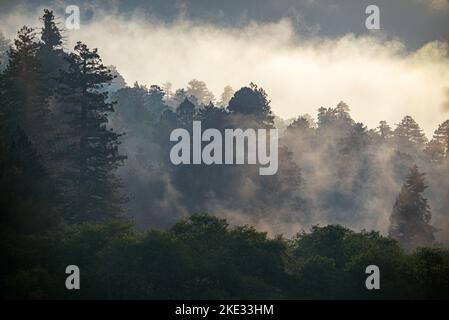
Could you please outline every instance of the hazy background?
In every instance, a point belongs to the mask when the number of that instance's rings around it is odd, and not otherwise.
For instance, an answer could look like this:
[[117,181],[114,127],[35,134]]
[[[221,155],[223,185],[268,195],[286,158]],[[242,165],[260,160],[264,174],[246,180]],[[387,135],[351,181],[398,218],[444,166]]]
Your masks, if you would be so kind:
[[[0,0],[0,241],[2,298],[13,299],[141,299],[365,299],[413,299],[446,297],[449,290],[449,3],[445,0],[378,0],[382,30],[365,30],[365,8],[372,0],[289,0],[269,1],[257,0],[185,1],[177,0],[53,1]],[[278,169],[275,175],[259,176],[259,165],[173,165],[170,160],[170,133],[179,127],[191,131],[193,120],[200,120],[203,129],[250,128],[256,129],[279,128]],[[59,27],[64,27],[65,6],[76,4],[81,8],[81,30],[63,31],[64,47],[61,51]],[[76,263],[83,271],[84,290],[69,292],[63,287],[65,266]],[[382,290],[365,290],[365,266],[374,263],[382,270]],[[101,86],[112,78],[97,57],[95,48],[114,78],[111,86]],[[23,24],[36,28],[34,36],[28,27],[15,34]],[[76,67],[87,62],[88,69]]]
[[425,1],[415,0],[376,1],[380,8],[381,31],[369,31],[365,29],[365,11],[368,1],[326,1],[316,0],[294,1],[228,1],[134,1],[88,1],[1,1],[1,29],[7,38],[13,39],[17,29],[23,24],[36,25],[43,8],[49,6],[59,15],[63,27],[65,6],[69,4],[79,4],[81,12],[81,29],[67,32],[66,47],[70,49],[79,38],[92,47],[98,47],[104,63],[115,65],[128,83],[155,84],[172,83],[174,88],[186,87],[188,81],[194,78],[205,81],[218,99],[226,85],[238,88],[252,81],[257,83],[267,91],[272,102],[273,112],[284,118],[295,117],[299,114],[314,113],[319,106],[333,106],[342,99],[351,106],[354,119],[373,127],[382,119],[395,124],[406,114],[413,116],[421,125],[429,138],[439,122],[449,114],[448,99],[449,76],[448,48],[444,41],[449,33],[449,2],[444,0]]
[[[413,116],[430,139],[437,126],[449,117],[449,51],[448,46],[449,2],[412,0],[376,1],[380,8],[381,31],[370,31],[365,28],[365,11],[368,1],[323,1],[319,0],[289,1],[133,1],[32,1],[1,1],[1,32],[11,40],[22,25],[39,26],[43,8],[51,8],[59,17],[60,27],[64,26],[66,5],[79,4],[81,12],[81,29],[66,31],[65,48],[70,51],[79,39],[90,47],[97,47],[105,65],[114,65],[130,87],[136,82],[145,86],[171,84],[173,90],[185,88],[191,79],[203,80],[218,104],[225,86],[230,85],[235,91],[253,81],[266,90],[274,114],[287,120],[305,114],[316,116],[318,107],[335,107],[340,100],[351,107],[351,117],[373,129],[384,119],[393,127],[406,115]],[[387,148],[378,148],[339,163],[328,156],[328,145],[311,145],[309,141],[294,136],[285,140],[303,174],[311,201],[318,204],[311,215],[299,223],[294,220],[286,222],[285,217],[296,216],[296,211],[284,204],[273,201],[273,207],[265,207],[266,217],[252,216],[222,199],[212,197],[203,203],[194,201],[208,210],[237,224],[250,223],[264,230],[290,234],[306,226],[317,223],[340,223],[355,229],[376,229],[386,234],[392,206],[405,177],[403,172],[397,176],[395,166],[398,162],[404,167],[412,164],[397,158],[396,153]],[[180,200],[183,194],[173,183],[174,176],[151,167],[164,160],[158,141],[151,141],[153,134],[142,117],[120,124],[120,110],[114,124],[119,131],[127,132],[122,147],[128,158],[120,172],[130,199],[128,208],[140,227],[166,226],[194,210]],[[413,159],[429,176],[429,198],[433,211],[433,223],[446,231],[439,233],[441,238],[447,239],[447,214],[444,202],[447,177],[424,160]],[[263,202],[251,193],[251,184],[243,185],[239,182],[242,207]],[[335,190],[354,203],[353,207],[338,206],[332,197]],[[330,144],[338,145],[341,129],[328,131]],[[368,162],[367,179],[360,175]],[[366,182],[363,189],[357,186],[360,180]],[[319,203],[332,203],[329,209]],[[179,102],[169,105],[176,108]],[[128,105],[127,110],[138,106]]]

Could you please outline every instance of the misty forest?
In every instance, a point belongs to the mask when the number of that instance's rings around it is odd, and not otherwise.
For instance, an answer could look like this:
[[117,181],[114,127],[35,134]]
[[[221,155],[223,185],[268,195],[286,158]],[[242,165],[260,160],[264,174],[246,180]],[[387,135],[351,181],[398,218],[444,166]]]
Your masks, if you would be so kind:
[[[415,119],[405,114],[397,125],[381,121],[377,128],[370,128],[352,119],[350,106],[343,101],[336,101],[334,106],[318,107],[315,115],[301,114],[301,101],[291,101],[299,111],[296,119],[281,119],[272,112],[269,94],[255,82],[241,88],[225,87],[220,97],[215,97],[203,81],[193,79],[183,88],[173,88],[170,83],[147,86],[137,83],[128,86],[116,67],[102,65],[101,53],[81,42],[69,50],[64,45],[64,32],[59,28],[52,11],[45,10],[36,29],[23,26],[12,41],[0,35],[0,131],[1,285],[3,298],[122,299],[164,299],[203,298],[218,299],[261,298],[277,299],[344,298],[382,299],[413,298],[448,298],[449,291],[449,120],[443,118],[429,140]],[[191,131],[193,120],[201,121],[202,128],[279,128],[279,161],[277,174],[269,176],[259,175],[258,165],[174,165],[169,161],[171,131],[179,127]],[[65,267],[73,264],[79,266],[81,273],[81,290],[68,291],[65,287]],[[372,264],[380,266],[381,290],[367,290],[365,268]]]

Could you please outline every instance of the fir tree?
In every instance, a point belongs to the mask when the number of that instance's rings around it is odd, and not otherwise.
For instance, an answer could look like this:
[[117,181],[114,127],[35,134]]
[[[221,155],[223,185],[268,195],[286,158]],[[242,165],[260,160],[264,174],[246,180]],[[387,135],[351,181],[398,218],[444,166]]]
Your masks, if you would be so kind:
[[6,107],[10,110],[9,117],[14,117],[17,124],[25,133],[32,143],[40,156],[44,156],[49,150],[49,144],[50,136],[48,130],[48,117],[49,113],[48,102],[49,95],[48,90],[44,83],[45,73],[37,57],[37,52],[39,48],[40,44],[36,37],[34,29],[24,26],[19,30],[17,38],[14,41],[14,47],[11,47],[9,55],[9,63],[4,75],[4,85],[5,95],[9,100],[5,101]]
[[410,173],[397,198],[396,199],[390,219],[390,226],[389,235],[400,243],[405,249],[412,249],[418,246],[431,245],[434,240],[434,234],[437,229],[429,225],[431,218],[431,213],[428,201],[422,194],[427,187],[425,184],[425,174],[418,171],[418,167],[416,165],[411,168]]
[[[0,75],[0,184],[1,230],[6,231],[31,233],[46,231],[57,224],[59,220],[56,215],[54,204],[56,192],[53,182],[42,164],[42,160],[33,143],[28,137],[25,130],[21,127],[28,124],[33,125],[33,114],[27,115],[30,106],[25,104],[32,100],[32,96],[26,96],[32,92],[21,86],[21,81],[26,78],[27,71],[32,78],[34,69],[27,69],[31,66],[35,66],[32,54],[34,51],[30,49],[32,37],[26,37],[33,31],[30,29],[22,29],[21,41],[16,41],[16,48],[11,49],[12,55],[7,72]],[[34,121],[42,120],[35,117]]]
[[379,125],[376,129],[376,131],[384,141],[392,137],[393,132],[389,124],[385,121],[381,121],[380,120]]
[[268,96],[264,89],[251,82],[249,87],[244,87],[237,91],[230,100],[227,109],[232,114],[244,116],[249,120],[251,118],[256,121],[258,126],[265,127],[274,127],[274,117],[271,108]]
[[292,122],[288,127],[288,128],[292,130],[295,129],[304,130],[308,130],[312,128],[310,121],[310,120],[303,116],[300,116]]
[[418,146],[421,146],[427,142],[427,139],[424,134],[422,130],[416,121],[410,116],[405,116],[397,126],[394,132],[395,137],[399,139],[399,142],[403,142],[406,141]]
[[66,55],[63,50],[62,46],[63,42],[63,36],[55,21],[55,17],[52,11],[45,9],[42,18],[40,19],[43,23],[43,27],[41,33],[41,42],[37,52],[37,56],[45,72],[45,83],[48,88],[50,96],[58,85],[58,81],[59,71],[65,69],[67,65],[66,60]]
[[190,128],[191,128],[193,119],[195,112],[195,107],[193,103],[191,102],[186,98],[185,99],[179,106],[176,111],[179,118],[181,122],[185,127]]
[[232,98],[235,93],[231,86],[227,85],[224,89],[222,95],[221,93],[221,98],[218,104],[218,106],[222,107],[223,108],[227,107],[231,98]]
[[62,36],[60,31],[56,24],[54,15],[52,10],[44,9],[44,13],[41,19],[44,25],[42,30],[41,37],[43,44],[42,46],[53,50],[62,48]]
[[426,147],[425,152],[432,157],[433,160],[439,160],[443,158],[448,157],[449,151],[449,120],[446,121],[439,125],[437,130],[435,130],[432,140],[428,143]]
[[213,101],[214,99],[214,95],[209,90],[205,82],[194,79],[190,81],[189,80],[188,86],[186,91],[187,95],[191,101],[197,101],[199,105],[198,104],[198,108],[201,105],[206,105]]
[[114,111],[114,102],[107,102],[107,93],[100,91],[104,86],[110,83],[113,78],[108,69],[103,65],[96,49],[91,50],[84,44],[78,42],[68,60],[69,66],[67,72],[62,72],[61,77],[62,86],[59,91],[65,102],[69,104],[68,110],[72,115],[72,120],[70,124],[76,133],[77,140],[75,144],[70,146],[67,157],[72,156],[78,164],[75,180],[77,184],[75,203],[74,208],[75,220],[103,220],[111,216],[115,216],[121,211],[120,206],[125,200],[120,191],[121,184],[115,172],[125,158],[118,150],[120,134],[107,127],[109,114]]

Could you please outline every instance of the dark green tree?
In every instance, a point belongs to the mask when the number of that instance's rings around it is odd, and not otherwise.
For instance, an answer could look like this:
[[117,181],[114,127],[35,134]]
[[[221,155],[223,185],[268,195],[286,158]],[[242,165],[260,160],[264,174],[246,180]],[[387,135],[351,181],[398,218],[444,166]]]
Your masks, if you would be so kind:
[[449,152],[449,120],[444,121],[446,122],[441,123],[435,131],[432,140],[428,143],[426,147],[425,152],[429,155],[435,160],[440,160],[448,156]]
[[38,156],[32,144],[23,131],[17,125],[15,128],[5,123],[4,119],[0,119],[0,130],[0,205],[2,209],[1,220],[1,228],[2,232],[9,232],[29,233],[44,232],[50,230],[59,222],[56,212],[52,206],[53,202],[54,188],[51,181]]
[[[32,81],[39,79],[39,65],[35,57],[37,46],[32,29],[24,27],[20,31],[14,47],[10,51],[10,61],[7,69],[4,74],[0,74],[0,205],[2,209],[1,220],[2,231],[8,230],[13,232],[26,233],[42,232],[55,225],[57,221],[53,205],[54,201],[55,190],[42,163],[42,159],[35,146],[40,146],[43,152],[41,141],[45,140],[44,124],[46,120],[45,99],[39,84]],[[28,137],[33,134],[33,141]]]
[[162,113],[167,109],[167,107],[164,101],[165,93],[161,87],[156,85],[151,85],[147,92],[145,102],[146,107],[153,124],[159,123]]
[[387,122],[383,120],[379,122],[379,126],[376,129],[376,131],[380,136],[383,140],[389,139],[392,136],[393,132],[391,128]]
[[394,136],[401,142],[408,142],[419,147],[421,147],[428,141],[424,134],[422,130],[416,121],[410,116],[405,116],[397,126],[394,131]]
[[44,13],[41,19],[44,25],[42,30],[41,39],[43,43],[42,47],[47,47],[51,49],[60,49],[62,46],[62,36],[59,29],[56,24],[54,15],[52,10],[44,9]]
[[308,131],[312,128],[312,124],[311,124],[309,119],[303,116],[300,116],[292,122],[288,127],[288,129],[292,129],[303,131]]
[[49,91],[49,95],[53,94],[53,91],[57,88],[58,82],[59,70],[64,70],[67,66],[66,59],[66,55],[63,50],[62,46],[63,42],[63,37],[55,19],[56,19],[52,11],[44,8],[44,15],[39,19],[43,22],[43,27],[41,33],[41,42],[37,54],[40,63],[45,71],[45,82]]
[[15,113],[21,127],[26,129],[28,135],[32,136],[39,133],[40,129],[35,127],[41,125],[44,117],[46,116],[48,110],[45,109],[46,101],[42,101],[44,93],[44,88],[41,82],[43,73],[42,68],[36,56],[39,45],[34,29],[24,26],[18,32],[17,38],[14,41],[14,47],[11,47],[9,54],[9,65],[5,72],[5,88],[9,93],[9,95],[15,97],[9,101],[16,104]]
[[120,135],[108,127],[108,115],[114,111],[114,102],[107,102],[107,93],[101,91],[104,86],[109,84],[113,78],[108,69],[103,65],[96,49],[91,50],[84,44],[78,42],[68,60],[69,66],[68,71],[61,72],[61,80],[62,86],[59,91],[63,99],[68,105],[66,106],[72,117],[70,124],[76,134],[77,140],[74,144],[70,144],[67,156],[75,160],[78,165],[76,176],[69,177],[76,182],[76,198],[74,206],[75,220],[101,220],[119,214],[121,204],[126,200],[120,191],[121,182],[116,175],[116,170],[126,157],[119,153],[118,148]]
[[34,30],[25,26],[19,30],[17,38],[14,41],[14,46],[10,49],[8,66],[4,73],[5,107],[9,110],[8,119],[13,120],[23,131],[32,144],[34,149],[41,158],[45,166],[51,152],[51,146],[53,137],[49,119],[50,111],[48,102],[50,98],[50,93],[49,89],[46,85],[46,71],[38,57],[38,52],[41,44],[36,38],[36,34]]
[[390,224],[389,235],[400,243],[405,249],[412,249],[418,246],[430,245],[435,241],[434,234],[438,230],[429,224],[431,218],[431,211],[427,200],[422,194],[427,187],[425,184],[425,174],[418,171],[418,167],[416,165],[411,168],[410,173],[397,198],[396,199],[390,219]]
[[179,106],[176,111],[177,114],[181,122],[186,128],[190,128],[192,127],[192,123],[195,113],[195,107],[193,103],[191,102],[186,98],[184,100]]
[[272,127],[274,123],[274,117],[272,113],[269,100],[266,92],[255,84],[251,83],[249,87],[244,87],[237,91],[231,99],[227,108],[233,114],[246,116],[248,120],[252,118],[264,126]]

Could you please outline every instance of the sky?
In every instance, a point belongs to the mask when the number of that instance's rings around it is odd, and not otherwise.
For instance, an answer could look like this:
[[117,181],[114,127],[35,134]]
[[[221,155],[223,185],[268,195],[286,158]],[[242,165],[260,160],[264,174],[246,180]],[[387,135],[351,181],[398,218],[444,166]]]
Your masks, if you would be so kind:
[[[351,107],[353,118],[373,128],[381,120],[386,120],[393,125],[406,115],[411,115],[418,121],[429,138],[439,123],[449,118],[449,52],[446,40],[449,36],[449,0],[388,0],[377,1],[343,0],[336,1],[306,0],[257,1],[253,0],[204,1],[4,1],[0,3],[0,31],[11,40],[21,25],[39,26],[38,18],[44,7],[53,9],[64,26],[65,8],[69,3],[79,5],[81,13],[81,29],[66,31],[66,48],[71,48],[79,39],[91,47],[97,47],[105,64],[114,64],[128,83],[160,84],[170,81],[174,88],[186,87],[188,81],[194,78],[205,82],[218,99],[225,86],[230,84],[235,90],[253,81],[267,91],[274,113],[286,119],[307,113],[314,116],[319,107],[334,107],[341,99]],[[365,26],[365,9],[368,4],[377,4],[380,9],[381,30],[367,30]]]

